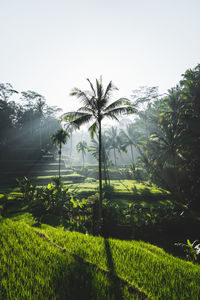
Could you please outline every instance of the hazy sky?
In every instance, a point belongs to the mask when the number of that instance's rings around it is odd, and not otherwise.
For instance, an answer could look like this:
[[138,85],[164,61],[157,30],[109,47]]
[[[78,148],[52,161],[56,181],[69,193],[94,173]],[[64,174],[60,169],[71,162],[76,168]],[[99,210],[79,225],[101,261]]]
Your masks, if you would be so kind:
[[50,105],[56,105],[64,108],[65,112],[76,108],[75,100],[69,96],[71,89],[76,86],[83,89],[87,89],[86,77],[93,79],[102,75],[105,84],[112,80],[119,90],[115,97],[131,96],[131,91],[141,86],[159,86],[160,92],[164,92],[178,83],[186,69],[195,67],[200,61],[200,0],[87,0],[0,0],[0,83],[10,82],[17,91],[33,90],[44,95]]

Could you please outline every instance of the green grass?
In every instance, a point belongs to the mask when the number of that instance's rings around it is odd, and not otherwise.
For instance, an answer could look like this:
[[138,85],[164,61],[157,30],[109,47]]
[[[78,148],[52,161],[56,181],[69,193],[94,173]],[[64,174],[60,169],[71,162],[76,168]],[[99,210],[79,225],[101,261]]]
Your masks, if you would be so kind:
[[199,299],[200,295],[200,266],[198,266],[180,259],[168,254],[158,247],[143,242],[129,241],[123,241],[111,239],[106,239],[98,237],[88,236],[80,233],[63,231],[63,229],[55,229],[46,225],[40,230],[49,237],[48,238],[61,247],[75,254],[105,270],[112,270],[116,275],[125,280],[134,286],[157,299]]
[[[110,182],[114,187],[114,191],[117,193],[127,194],[138,195],[157,195],[170,194],[167,191],[158,187],[154,184],[151,185],[153,186],[149,186],[148,187],[147,182],[139,182],[135,180],[111,180]],[[72,183],[72,187],[74,187],[78,188],[78,192],[80,193],[88,191],[95,192],[97,191],[99,185],[98,184],[98,180],[95,182],[90,183],[86,182],[76,183]],[[82,176],[78,174],[73,174],[69,175],[64,175],[61,177],[65,180],[62,181],[65,183],[67,178],[76,177],[76,176],[82,178]],[[16,192],[20,189],[16,188],[8,188],[6,187],[1,189],[2,192],[6,191],[11,192],[11,191]],[[39,180],[42,179],[47,179],[51,180],[53,176],[36,176],[38,177],[34,177]]]
[[[147,182],[139,182],[135,180],[111,180],[110,182],[114,187],[115,192],[118,193],[125,193],[129,194],[130,193],[137,195],[152,194],[156,195],[167,194],[168,192],[158,187],[154,184],[151,185],[153,186],[149,186],[148,187]],[[74,184],[72,185],[78,187],[79,191],[79,192],[90,191],[95,191],[98,187],[98,181],[95,183],[82,183]]]
[[121,280],[99,269],[96,265],[87,263],[60,248],[58,245],[54,244],[48,239],[40,235],[32,228],[24,222],[14,222],[7,219],[0,222],[0,280],[0,299],[6,299],[10,300],[16,299],[68,299],[72,300],[85,299],[142,299],[140,294],[137,290],[133,289],[129,292],[130,288]]
[[[144,207],[152,207],[160,205],[165,207],[171,200],[163,200],[158,198],[153,200],[147,199],[148,200],[138,198],[142,196],[148,197],[149,196],[157,196],[166,194],[170,194],[168,192],[162,189],[157,187],[156,185],[148,186],[146,182],[138,182],[134,180],[120,180],[122,181],[115,180],[111,180],[111,183],[114,187],[114,194],[112,197],[112,201],[117,204],[121,207],[127,207],[133,200],[131,196],[140,196],[133,201],[137,201]],[[98,191],[98,181],[90,183],[85,182],[79,183],[74,183],[71,181],[64,179],[70,179],[70,175],[62,176],[64,185],[70,185],[72,190],[77,188],[77,193],[81,195],[95,193]],[[9,193],[9,198],[20,196],[22,195],[19,192],[19,188],[1,188],[1,192]],[[49,179],[49,182],[51,182],[52,176],[40,176],[36,179]],[[133,186],[135,188],[133,191]]]
[[168,254],[162,249],[147,243],[139,241],[123,241],[98,237],[67,231],[62,228],[54,228],[45,224],[39,228],[35,227],[35,221],[30,213],[14,215],[12,219],[0,219],[0,299],[144,299],[144,294],[153,299],[200,299],[200,266],[185,261]]
[[169,255],[161,249],[148,243],[132,241],[123,241],[91,236],[75,232],[68,232],[61,228],[55,228],[45,225],[41,228],[31,227],[34,223],[32,216],[27,214],[17,218],[0,220],[0,299],[144,299],[146,294],[150,299],[200,299],[200,266],[191,263]]

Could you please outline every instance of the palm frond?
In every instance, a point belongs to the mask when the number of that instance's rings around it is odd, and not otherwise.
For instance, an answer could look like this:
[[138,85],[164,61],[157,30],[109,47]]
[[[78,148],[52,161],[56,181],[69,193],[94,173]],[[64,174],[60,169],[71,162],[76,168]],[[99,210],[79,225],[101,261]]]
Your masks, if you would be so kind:
[[113,85],[112,81],[110,81],[106,89],[104,96],[104,98],[109,98],[109,97],[113,90],[118,90],[118,88]]
[[88,81],[93,92],[95,97],[96,97],[96,92],[93,85],[89,79],[87,77],[87,81]]
[[90,97],[89,92],[83,91],[75,87],[72,91],[71,90],[70,96],[75,96],[79,99],[86,105],[88,105],[90,102]]
[[98,99],[94,97],[90,97],[92,98],[89,100],[88,106],[95,112],[98,110],[98,104],[99,106]]
[[75,120],[75,119],[80,117],[86,114],[85,112],[80,112],[75,111],[71,112],[68,112],[62,115],[61,118],[62,121],[70,122]]
[[130,106],[130,101],[128,99],[124,98],[121,98],[113,102],[108,106],[106,107],[105,112],[106,112],[110,110],[123,105],[128,106]]
[[134,108],[130,106],[122,106],[120,107],[119,107],[107,110],[106,111],[104,114],[106,116],[108,116],[110,114],[117,116],[121,115],[122,114],[131,114],[136,113],[136,112],[135,108]]
[[51,140],[52,144],[58,145],[63,144],[65,144],[67,140],[70,136],[70,135],[67,131],[62,129],[58,129],[51,137]]
[[110,113],[106,113],[102,116],[104,117],[102,118],[107,117],[111,119],[115,119],[113,120],[119,121],[119,120],[116,116],[115,114]]
[[90,136],[91,134],[91,138],[93,141],[94,135],[96,133],[98,126],[98,124],[96,120],[89,128]]
[[92,118],[93,116],[90,114],[85,114],[80,117],[71,122],[75,127],[80,128],[80,126],[84,124],[89,122]]
[[91,108],[90,108],[87,106],[82,106],[84,107],[80,107],[77,111],[78,112],[86,113],[90,113],[94,115],[95,111]]
[[81,125],[86,123],[90,121],[93,116],[93,115],[88,113],[82,112],[70,112],[66,113],[66,114],[62,116],[62,121],[64,121],[68,122],[73,126],[77,128],[79,128]]
[[103,87],[101,81],[99,82],[96,78],[96,84],[97,96],[98,100],[102,100],[103,92]]

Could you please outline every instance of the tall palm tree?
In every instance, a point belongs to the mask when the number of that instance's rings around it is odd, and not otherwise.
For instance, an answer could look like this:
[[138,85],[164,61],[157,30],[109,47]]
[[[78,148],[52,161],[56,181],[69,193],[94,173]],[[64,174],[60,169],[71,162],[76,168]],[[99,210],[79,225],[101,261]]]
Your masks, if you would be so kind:
[[61,153],[62,145],[65,144],[66,144],[68,137],[69,139],[70,134],[66,131],[62,129],[58,129],[51,137],[51,142],[58,147],[59,151],[58,149],[59,159],[59,180],[60,178],[60,169],[61,157]]
[[87,143],[84,141],[80,141],[76,146],[77,152],[80,153],[81,151],[82,155],[83,167],[84,169],[84,158],[86,154],[87,147]]
[[106,117],[111,119],[118,120],[118,116],[122,114],[135,112],[135,110],[131,105],[130,101],[125,98],[121,98],[109,104],[109,100],[111,95],[113,91],[117,89],[110,80],[109,84],[104,91],[101,77],[99,81],[96,78],[95,87],[88,78],[87,80],[89,83],[91,90],[89,91],[83,91],[77,88],[74,88],[71,93],[71,96],[74,96],[81,100],[83,106],[79,108],[76,112],[69,112],[65,114],[62,119],[71,123],[78,128],[82,125],[89,122],[93,120],[93,124],[89,127],[89,131],[93,140],[94,133],[98,132],[99,146],[99,221],[99,230],[100,230],[102,210],[102,176],[101,172],[102,162],[101,156],[102,148],[101,136],[102,132],[102,120]]

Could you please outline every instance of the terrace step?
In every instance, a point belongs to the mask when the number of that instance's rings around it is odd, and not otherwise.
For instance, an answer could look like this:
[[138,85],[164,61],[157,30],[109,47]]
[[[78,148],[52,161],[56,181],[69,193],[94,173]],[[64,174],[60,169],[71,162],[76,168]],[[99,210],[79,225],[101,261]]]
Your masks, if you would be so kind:
[[[18,160],[2,161],[1,159],[0,164],[0,184],[1,186],[8,185],[16,186],[17,182],[16,180],[25,176],[29,178],[30,178],[31,182],[32,180],[37,184],[41,184],[39,185],[48,184],[51,180],[51,178],[57,176],[58,174],[59,164],[58,160],[51,161],[43,160],[34,161],[24,160]],[[61,175],[67,175],[71,173],[70,171],[66,169],[65,165],[63,160],[62,159],[60,169]],[[42,177],[43,176],[48,176],[48,178],[37,179],[33,178],[38,176],[38,175]]]

